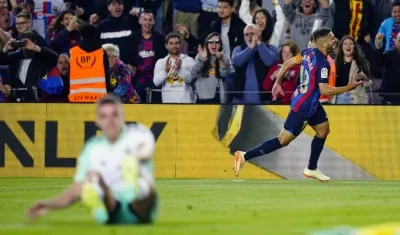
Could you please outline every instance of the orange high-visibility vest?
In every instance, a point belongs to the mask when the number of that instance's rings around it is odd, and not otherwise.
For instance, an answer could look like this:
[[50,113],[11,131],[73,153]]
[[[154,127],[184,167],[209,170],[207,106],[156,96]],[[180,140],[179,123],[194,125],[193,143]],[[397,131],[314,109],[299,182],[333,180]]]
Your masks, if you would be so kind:
[[[330,65],[330,72],[328,80],[328,85],[334,87],[336,84],[336,69],[335,62],[328,54],[327,58]],[[321,95],[319,100],[321,101],[319,102],[326,102],[332,99],[333,96],[325,96]]]
[[104,68],[104,52],[102,48],[92,52],[87,52],[83,50],[77,45],[70,50],[70,89],[69,102],[95,102],[99,99],[103,97],[107,94],[106,85],[105,73]]

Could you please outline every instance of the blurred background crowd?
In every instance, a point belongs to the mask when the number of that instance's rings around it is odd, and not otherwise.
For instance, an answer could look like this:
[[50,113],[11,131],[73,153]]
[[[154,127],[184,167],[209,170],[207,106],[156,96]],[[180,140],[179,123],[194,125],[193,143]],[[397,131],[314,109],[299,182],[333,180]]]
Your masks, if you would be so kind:
[[321,98],[321,102],[333,104],[400,104],[400,1],[396,0],[195,0],[14,0],[0,0],[0,102],[92,102],[106,93],[113,93],[126,103],[200,103],[289,104],[291,96],[299,82],[300,67],[295,67],[288,71],[282,84],[285,95],[272,99],[271,90],[281,65],[304,49],[313,46],[309,39],[312,32],[321,27],[330,27],[338,41],[335,52],[327,58],[331,65],[329,84],[333,86],[346,86],[349,80],[361,73],[369,78],[363,85],[352,91],[341,95]]

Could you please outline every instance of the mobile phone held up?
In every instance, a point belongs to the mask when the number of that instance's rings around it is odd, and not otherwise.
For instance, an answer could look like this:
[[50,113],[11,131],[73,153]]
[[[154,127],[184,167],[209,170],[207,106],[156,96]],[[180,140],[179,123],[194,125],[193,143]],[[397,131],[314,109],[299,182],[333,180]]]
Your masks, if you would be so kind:
[[11,42],[11,47],[16,48],[21,48],[26,46],[27,45],[27,41],[23,39],[21,40],[19,40]]

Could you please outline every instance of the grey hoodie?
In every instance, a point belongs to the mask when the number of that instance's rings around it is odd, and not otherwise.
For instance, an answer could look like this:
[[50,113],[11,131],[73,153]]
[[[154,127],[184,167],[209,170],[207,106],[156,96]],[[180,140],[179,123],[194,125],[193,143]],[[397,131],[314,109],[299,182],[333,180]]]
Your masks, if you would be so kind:
[[[211,99],[215,97],[218,83],[220,87],[220,97],[221,103],[226,103],[225,85],[222,79],[217,79],[215,75],[209,75],[209,77],[203,77],[201,70],[202,70],[205,61],[202,61],[198,54],[195,58],[193,66],[191,70],[191,74],[192,78],[196,80],[195,83],[195,89],[199,99]],[[228,76],[230,72],[229,68],[230,68],[229,58],[224,58],[224,62],[228,65],[226,69],[220,68],[219,71],[221,76],[224,77]],[[216,59],[215,57],[210,57],[211,63],[214,63]]]
[[313,30],[314,23],[316,18],[321,19],[321,27],[324,27],[330,17],[329,8],[323,9],[325,8],[319,8],[319,13],[310,15],[306,15],[297,11],[293,9],[292,5],[287,4],[283,4],[282,9],[286,19],[290,25],[290,34],[291,40],[295,42],[298,46],[300,50],[307,48],[310,36]]

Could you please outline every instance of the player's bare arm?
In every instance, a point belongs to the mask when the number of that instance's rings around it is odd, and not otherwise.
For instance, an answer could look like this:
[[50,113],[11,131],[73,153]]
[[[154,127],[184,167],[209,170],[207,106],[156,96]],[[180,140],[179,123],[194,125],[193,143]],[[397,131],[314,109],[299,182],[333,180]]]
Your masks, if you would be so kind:
[[82,188],[82,184],[76,182],[71,185],[62,193],[58,196],[57,196],[52,199],[45,201],[40,201],[32,205],[28,210],[26,214],[28,218],[32,221],[41,216],[46,214],[52,210],[65,208],[70,206],[76,202],[79,201],[81,193]]
[[302,58],[301,54],[299,54],[294,57],[290,59],[284,63],[279,71],[273,87],[272,89],[272,93],[273,97],[275,97],[279,94],[283,96],[285,95],[280,85],[282,80],[290,68],[291,68],[302,63]]
[[302,57],[300,53],[298,54],[284,63],[279,71],[276,79],[275,84],[280,84],[282,80],[286,74],[288,70],[297,65],[301,64],[302,60]]
[[326,83],[319,83],[319,88],[322,95],[335,95],[348,92],[354,89],[358,86],[364,82],[363,80],[357,81],[350,80],[347,86],[338,87],[334,87],[330,86]]

